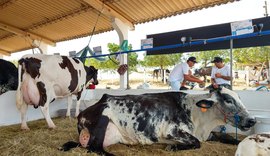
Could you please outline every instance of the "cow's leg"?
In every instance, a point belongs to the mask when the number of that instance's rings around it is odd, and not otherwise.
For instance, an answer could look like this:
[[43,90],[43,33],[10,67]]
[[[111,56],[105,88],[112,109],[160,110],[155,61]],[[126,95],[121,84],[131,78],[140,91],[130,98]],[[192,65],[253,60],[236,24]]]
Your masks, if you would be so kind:
[[207,75],[204,75],[204,82],[207,83]]
[[49,105],[48,107],[49,103],[50,102],[46,102],[45,106],[43,107],[42,105],[41,108],[42,112],[45,118],[49,128],[52,129],[54,129],[56,127],[51,118],[49,112]]
[[88,128],[90,137],[90,141],[88,143],[88,151],[91,152],[95,152],[102,155],[107,155],[109,156],[114,155],[105,151],[103,147],[104,140],[106,132],[107,127],[109,123],[109,118],[106,116],[100,116],[99,119],[95,125],[90,125],[92,126]]
[[66,117],[70,117],[71,111],[71,107],[73,103],[72,96],[71,94],[69,97],[68,95],[68,105],[66,115]]
[[75,117],[78,117],[79,113],[81,100],[78,100],[76,103],[76,108]]
[[199,140],[192,135],[186,132],[175,127],[176,128],[171,129],[167,135],[166,139],[177,142],[175,143],[177,144],[172,144],[167,146],[166,149],[167,150],[171,151],[184,150],[199,148],[200,148],[200,144]]
[[79,113],[80,108],[81,98],[82,93],[85,93],[85,89],[83,89],[77,93],[77,99],[76,106],[75,117],[79,117],[78,116],[80,112]]
[[22,93],[19,88],[16,93],[16,105],[18,110],[20,111],[21,115],[21,129],[24,130],[30,130],[27,125],[26,120],[26,115],[28,107],[28,105],[24,102]]
[[61,146],[63,147],[58,148],[59,150],[64,151],[68,151],[73,148],[79,147],[82,145],[80,143],[72,141],[70,141],[68,142],[63,145]]
[[[50,116],[49,106],[51,97],[52,96],[51,94],[47,94],[47,100],[43,100],[46,101],[44,105],[45,106],[41,106],[41,110],[43,114],[45,119],[46,119],[48,126],[50,129],[54,129],[56,127],[52,120]],[[48,93],[52,93],[54,92],[50,92],[47,88],[48,92]]]
[[30,130],[28,126],[27,125],[27,121],[26,123],[27,118],[26,120],[26,114],[28,106],[27,104],[23,102],[23,103],[20,108],[21,116],[21,129],[24,130]]

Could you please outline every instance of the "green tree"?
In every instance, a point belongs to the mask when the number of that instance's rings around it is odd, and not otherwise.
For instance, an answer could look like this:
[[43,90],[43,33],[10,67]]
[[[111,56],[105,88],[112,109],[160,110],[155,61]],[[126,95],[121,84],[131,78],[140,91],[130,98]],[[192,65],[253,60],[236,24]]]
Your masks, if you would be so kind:
[[[119,63],[120,64],[116,58],[116,55],[110,55],[106,61],[99,61],[96,59],[92,58],[88,59],[87,63],[88,65],[92,65],[96,67],[98,69],[108,70],[117,71],[115,70],[119,67]],[[137,70],[136,65],[138,64],[138,60],[137,62],[138,55],[135,53],[128,53],[128,61],[129,71],[135,71]],[[107,48],[108,46],[108,51],[112,54],[121,50],[119,45],[114,43],[108,43]],[[129,43],[128,50],[132,50],[132,45],[130,44]]]
[[[166,68],[170,66],[174,66],[175,64],[179,63],[181,56],[182,58],[182,53],[177,53],[179,54],[171,54],[155,55],[149,55],[145,56],[143,61],[140,61],[140,64],[144,67],[159,67],[162,71],[166,69]],[[162,72],[162,79],[164,76],[164,72]]]
[[240,63],[247,64],[259,63],[267,61],[269,59],[269,55],[270,49],[269,47],[253,47],[249,48],[240,48],[235,50],[234,53],[234,57],[236,61]]
[[214,58],[214,57],[218,57],[217,56],[222,58],[226,61],[223,62],[229,62],[230,60],[229,56],[230,54],[229,50],[214,50],[210,51],[206,51],[198,52],[193,52],[187,55],[190,56],[195,56],[197,58],[197,62],[203,63],[202,64],[203,67],[209,66],[209,65]]
[[170,66],[172,66],[178,63],[181,57],[182,57],[182,53],[177,53],[179,54],[171,54],[155,55],[149,55],[145,56],[143,61],[140,61],[140,64],[144,67],[159,67],[160,69],[164,69]]
[[238,63],[236,64],[242,65],[259,64],[261,64],[265,62],[265,66],[266,65],[268,69],[269,67],[270,52],[270,48],[269,46],[266,46],[262,47],[257,47],[243,48],[235,49],[234,52],[234,56],[233,54],[234,60]]

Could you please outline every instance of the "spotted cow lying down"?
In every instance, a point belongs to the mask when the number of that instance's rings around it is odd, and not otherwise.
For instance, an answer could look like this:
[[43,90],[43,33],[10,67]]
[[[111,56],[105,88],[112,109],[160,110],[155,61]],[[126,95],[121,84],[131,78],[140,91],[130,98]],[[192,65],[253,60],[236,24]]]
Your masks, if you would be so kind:
[[34,108],[38,108],[40,106],[43,114],[48,124],[49,128],[55,128],[54,124],[50,117],[49,110],[49,105],[54,99],[68,97],[68,103],[67,116],[70,116],[70,110],[72,102],[71,94],[77,95],[76,116],[79,114],[79,109],[81,94],[85,89],[87,84],[92,80],[94,84],[98,84],[97,77],[97,70],[92,66],[88,67],[84,66],[82,62],[78,59],[65,56],[53,55],[29,54],[22,57],[19,61],[19,83],[16,96],[16,101],[17,107],[21,113],[21,129],[29,129],[26,122],[26,113],[28,105],[33,105]]
[[0,95],[8,91],[12,90],[16,90],[18,86],[18,70],[16,66],[11,62],[1,59],[0,60]]
[[235,156],[270,156],[270,132],[267,132],[259,134],[254,134],[247,137],[242,141],[240,143],[237,148],[237,150],[235,154]]
[[[166,149],[175,151],[180,150],[200,148],[200,141],[206,141],[211,131],[219,125],[224,125],[225,122],[235,126],[234,116],[236,113],[239,117],[238,128],[244,131],[248,130],[257,122],[250,115],[236,93],[225,88],[221,88],[206,94],[189,94],[182,92],[175,92],[153,93],[138,95],[134,95],[114,96],[105,94],[97,103],[81,112],[78,117],[78,121],[79,143],[71,141],[64,144],[60,149],[66,151],[72,148],[80,146],[87,148],[91,152],[95,152],[101,154],[110,155],[103,148],[113,144],[120,143],[132,145],[139,144],[149,145],[155,143],[169,144]],[[227,120],[224,121],[225,116]]]

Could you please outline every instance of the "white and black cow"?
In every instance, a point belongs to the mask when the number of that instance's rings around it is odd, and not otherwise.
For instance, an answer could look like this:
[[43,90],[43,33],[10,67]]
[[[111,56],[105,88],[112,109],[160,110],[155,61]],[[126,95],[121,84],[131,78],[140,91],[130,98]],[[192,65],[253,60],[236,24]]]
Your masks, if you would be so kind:
[[[71,141],[64,144],[60,149],[66,151],[74,147],[81,146],[85,147],[90,151],[108,154],[103,148],[113,144],[120,143],[133,145],[136,144],[145,144],[162,143],[169,144],[166,150],[180,150],[198,148],[200,147],[200,141],[206,141],[211,131],[216,127],[228,123],[233,126],[237,125],[241,130],[247,130],[255,124],[256,120],[250,116],[248,112],[236,93],[225,88],[221,88],[206,94],[189,94],[182,92],[153,93],[137,95],[114,96],[105,94],[96,104],[86,109],[79,114],[78,119],[79,143]],[[237,124],[234,120],[236,114],[239,118]]]
[[270,156],[270,132],[267,132],[259,134],[254,134],[247,137],[242,141],[240,143],[237,148],[237,150],[235,154],[235,156]]
[[21,127],[23,129],[29,129],[26,122],[26,113],[28,105],[33,105],[36,109],[40,105],[43,114],[48,124],[49,128],[55,128],[55,126],[49,115],[49,104],[57,98],[69,97],[68,102],[67,116],[70,116],[70,110],[72,102],[72,98],[71,95],[73,94],[77,95],[77,102],[75,115],[78,116],[79,112],[79,106],[81,97],[81,93],[85,90],[87,82],[93,81],[94,84],[98,84],[97,77],[97,70],[92,66],[88,67],[84,66],[82,62],[78,59],[65,56],[53,55],[34,54],[30,54],[22,57],[19,61],[19,86],[17,90],[16,101],[17,107],[21,113],[21,118],[22,122]]
[[16,66],[12,63],[8,61],[1,59],[0,60],[0,95],[10,90],[16,90],[18,86],[18,70]]

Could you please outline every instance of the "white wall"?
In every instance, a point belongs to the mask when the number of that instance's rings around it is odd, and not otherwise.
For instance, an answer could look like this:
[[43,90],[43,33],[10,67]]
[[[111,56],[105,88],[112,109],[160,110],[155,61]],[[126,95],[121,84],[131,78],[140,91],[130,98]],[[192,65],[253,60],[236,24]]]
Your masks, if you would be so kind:
[[[16,124],[21,122],[20,115],[20,114],[16,106],[16,91],[10,91],[0,95],[0,126],[5,125],[9,125]],[[65,99],[60,99],[62,100],[57,100],[50,105],[50,111],[51,117],[55,117],[58,116],[58,110],[62,109],[67,107],[67,100]],[[30,121],[31,121],[43,118],[43,115],[40,109],[39,108],[37,109],[33,108],[33,106],[29,106],[28,108],[27,115],[27,120]]]
[[[250,91],[236,91],[245,105],[252,115],[257,116],[268,116],[270,120],[270,92],[262,91]],[[4,125],[8,125],[20,123],[20,115],[16,107],[15,96],[15,91],[10,91],[0,96],[0,126]],[[145,90],[141,89],[127,90],[118,90],[98,89],[93,90],[88,90],[81,95],[83,100],[81,106],[82,110],[86,108],[91,105],[92,105],[100,99],[104,93],[115,95],[136,94],[162,92],[171,91],[169,90],[159,90],[151,89]],[[50,111],[51,117],[59,116],[59,111],[67,108],[67,99],[56,100],[50,104]],[[31,106],[29,106],[27,114],[28,120],[29,121],[35,120],[44,118],[40,109],[35,109]],[[191,90],[186,92],[194,94],[206,93],[206,91],[199,91]],[[235,132],[235,128],[229,127],[231,126],[226,126],[229,132]],[[244,134],[253,133],[255,131],[252,130]],[[72,107],[75,108],[75,101]]]

